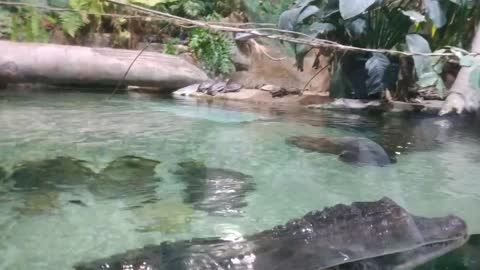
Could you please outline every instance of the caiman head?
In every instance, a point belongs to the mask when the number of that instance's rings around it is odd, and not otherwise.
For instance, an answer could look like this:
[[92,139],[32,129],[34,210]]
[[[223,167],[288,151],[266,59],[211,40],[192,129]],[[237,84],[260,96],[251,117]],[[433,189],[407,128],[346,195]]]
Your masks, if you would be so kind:
[[320,211],[312,212],[299,219],[293,220],[286,224],[258,234],[253,240],[257,246],[257,250],[263,250],[265,254],[256,254],[258,269],[281,270],[293,269],[312,270],[326,269],[345,270],[396,270],[411,269],[426,262],[438,257],[463,245],[468,240],[467,227],[464,221],[458,217],[451,215],[443,217],[433,218],[414,216],[390,199],[385,197],[378,201],[370,202],[356,202],[349,205],[340,204]]
[[449,216],[437,218],[428,218],[412,216],[419,233],[423,239],[423,243],[415,247],[387,255],[369,259],[355,263],[358,265],[367,266],[367,269],[403,270],[412,269],[429,261],[439,257],[464,245],[468,240],[467,227],[464,221],[457,216],[449,215]]

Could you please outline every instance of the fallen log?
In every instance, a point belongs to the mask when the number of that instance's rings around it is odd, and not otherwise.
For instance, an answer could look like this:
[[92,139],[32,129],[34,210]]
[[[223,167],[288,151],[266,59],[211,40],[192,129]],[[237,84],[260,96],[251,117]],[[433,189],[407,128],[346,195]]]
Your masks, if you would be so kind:
[[[104,48],[95,48],[32,43],[22,43],[6,41],[0,41],[0,84],[15,83],[73,84],[80,85],[97,85],[101,86],[114,85],[121,81],[125,73],[140,51]],[[135,62],[122,83],[124,87],[128,85],[155,87],[163,91],[172,91],[193,84],[208,80],[208,76],[199,68],[179,57],[145,51]]]

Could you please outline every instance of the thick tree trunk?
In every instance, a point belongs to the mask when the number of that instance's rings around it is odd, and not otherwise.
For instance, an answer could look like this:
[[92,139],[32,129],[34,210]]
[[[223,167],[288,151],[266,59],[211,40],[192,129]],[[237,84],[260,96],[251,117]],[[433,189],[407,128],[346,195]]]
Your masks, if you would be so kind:
[[[21,43],[0,41],[0,84],[11,83],[25,83],[35,82],[51,84],[110,85],[116,85],[123,77],[132,62],[140,51],[99,48],[93,48],[73,46],[66,46],[49,44]],[[156,87],[166,91],[175,90],[193,84],[207,80],[207,75],[199,68],[178,57],[145,51],[134,64],[125,79],[124,84],[129,85]]]
[[[447,113],[455,112],[459,114],[466,112],[477,112],[480,107],[480,96],[479,92],[472,88],[470,84],[470,74],[473,68],[471,67],[463,67],[458,74],[456,79],[451,89],[451,93],[446,100],[440,112],[440,115],[449,114]],[[480,53],[480,25],[478,25],[471,47],[471,51],[476,53]],[[477,57],[476,61],[480,61],[480,57]]]

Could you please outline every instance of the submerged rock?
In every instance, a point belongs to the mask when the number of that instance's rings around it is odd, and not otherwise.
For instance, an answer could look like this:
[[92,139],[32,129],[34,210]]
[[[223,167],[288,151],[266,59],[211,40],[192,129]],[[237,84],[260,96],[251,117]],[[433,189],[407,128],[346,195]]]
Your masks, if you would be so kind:
[[89,190],[96,195],[111,197],[121,196],[132,193],[147,193],[154,192],[152,187],[163,179],[156,176],[155,171],[156,166],[162,162],[158,161],[134,156],[122,156],[109,163],[98,175],[96,181],[89,184]]
[[190,221],[190,217],[194,214],[194,209],[189,205],[182,202],[174,201],[166,201],[161,200],[154,202],[145,204],[140,207],[136,207],[131,210],[136,219],[135,223],[138,224],[137,232],[151,232],[174,233],[179,233],[185,231]]
[[236,215],[241,214],[240,208],[244,207],[248,204],[245,200],[247,193],[253,191],[255,188],[252,177],[236,171],[218,168],[207,168],[203,162],[192,160],[178,163],[179,169],[174,172],[186,186],[184,198],[184,203],[192,204],[195,209],[202,210],[214,215]]
[[231,242],[215,238],[207,239],[195,239],[188,241],[166,242],[156,246],[150,246],[90,262],[75,265],[75,270],[97,270],[104,269],[119,270],[123,269],[190,270],[230,269],[241,270],[280,270],[335,269],[340,270],[363,269],[409,269],[442,255],[463,245],[468,240],[466,223],[456,216],[450,216],[435,218],[425,218],[412,215],[387,197],[375,202],[357,202],[350,205],[340,205],[309,213],[301,218],[293,220],[284,225],[249,236],[241,240]]
[[336,138],[299,136],[295,136],[287,139],[287,143],[307,150],[338,155],[341,160],[348,163],[352,163],[362,165],[384,166],[392,163],[392,161],[388,155],[382,147],[376,143],[366,138],[356,137],[340,137]]
[[7,180],[12,182],[15,189],[24,190],[48,189],[48,190],[64,188],[65,187],[83,185],[89,182],[94,178],[95,174],[92,170],[85,166],[86,162],[84,161],[69,157],[58,157],[53,159],[24,162],[14,167],[14,171]]
[[7,173],[1,166],[0,169],[0,180],[2,180],[6,178],[7,174]]
[[85,185],[90,182],[95,178],[95,173],[84,165],[87,162],[69,157],[58,157],[53,159],[23,162],[15,166],[11,175],[7,178],[7,182],[13,185],[13,190],[22,192],[23,205],[15,209],[23,215],[35,215],[52,214],[60,207],[59,197],[60,191],[69,188]]
[[59,192],[55,191],[45,191],[44,190],[40,191],[28,192],[24,194],[24,201],[22,206],[15,208],[20,214],[30,216],[52,214],[60,207],[59,196]]

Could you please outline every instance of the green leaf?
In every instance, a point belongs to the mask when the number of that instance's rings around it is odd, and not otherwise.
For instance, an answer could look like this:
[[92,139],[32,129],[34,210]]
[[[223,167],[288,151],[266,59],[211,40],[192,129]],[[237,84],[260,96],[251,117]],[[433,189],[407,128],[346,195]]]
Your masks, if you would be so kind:
[[435,86],[437,90],[440,97],[444,98],[445,96],[446,87],[442,79],[439,77]]
[[336,26],[331,23],[324,23],[316,22],[312,24],[310,28],[310,34],[311,36],[316,38],[320,36],[328,34],[328,33],[336,30]]
[[374,53],[370,59],[366,62],[365,67],[368,73],[368,78],[366,82],[366,85],[369,96],[370,95],[382,92],[387,88],[387,70],[391,63],[387,56],[383,54],[378,53]]
[[301,11],[304,9],[302,8],[296,8],[285,11],[280,16],[278,25],[279,29],[285,30],[292,31],[296,28],[297,20]]
[[450,46],[447,46],[450,50],[456,57],[460,59],[464,57],[464,55],[468,55],[469,53],[469,52],[461,48],[454,47]]
[[12,15],[9,11],[2,9],[0,9],[0,38],[4,38],[8,37],[11,33],[12,25]]
[[191,1],[186,1],[183,6],[183,8],[186,14],[191,17],[196,17],[202,13],[204,11],[205,7],[203,3],[202,2],[194,1],[193,1],[189,0]]
[[469,80],[470,82],[470,86],[477,91],[480,90],[480,65],[478,64],[474,66],[471,71]]
[[427,87],[436,85],[438,80],[441,79],[437,73],[433,72],[428,72],[430,73],[425,73],[420,76],[418,81],[417,84],[421,87]]
[[470,67],[474,65],[475,63],[475,57],[474,57],[471,55],[467,55],[460,58],[460,65],[464,67]]
[[75,37],[76,32],[82,27],[85,25],[84,21],[83,21],[81,16],[78,12],[70,11],[65,11],[59,13],[62,29],[72,37]]
[[442,7],[439,1],[440,0],[424,0],[424,3],[429,17],[438,29],[442,27],[447,23],[446,12]]
[[320,10],[317,6],[311,5],[309,5],[302,10],[298,16],[296,24],[304,22],[303,21],[311,16],[312,16],[319,12]]
[[367,21],[365,18],[359,17],[352,20],[349,20],[346,24],[346,29],[350,35],[351,36],[355,39],[356,39],[363,35],[365,32],[367,28]]
[[319,13],[319,17],[323,18],[324,19],[330,17],[330,16],[339,12],[340,12],[339,7],[339,0],[323,0],[325,1],[321,1],[318,5],[319,6],[321,10]]
[[364,12],[377,1],[375,0],[340,0],[339,3],[339,7],[341,15],[344,19],[349,19],[354,17]]
[[408,17],[414,22],[417,23],[425,22],[426,20],[425,16],[422,14],[414,10],[409,10],[407,11],[402,11],[403,14]]
[[[406,42],[408,46],[410,52],[415,53],[431,53],[430,45],[427,40],[420,35],[416,34],[410,34],[406,36]],[[415,65],[417,76],[419,78],[425,73],[429,73],[433,71],[428,57],[418,55],[413,57]]]

